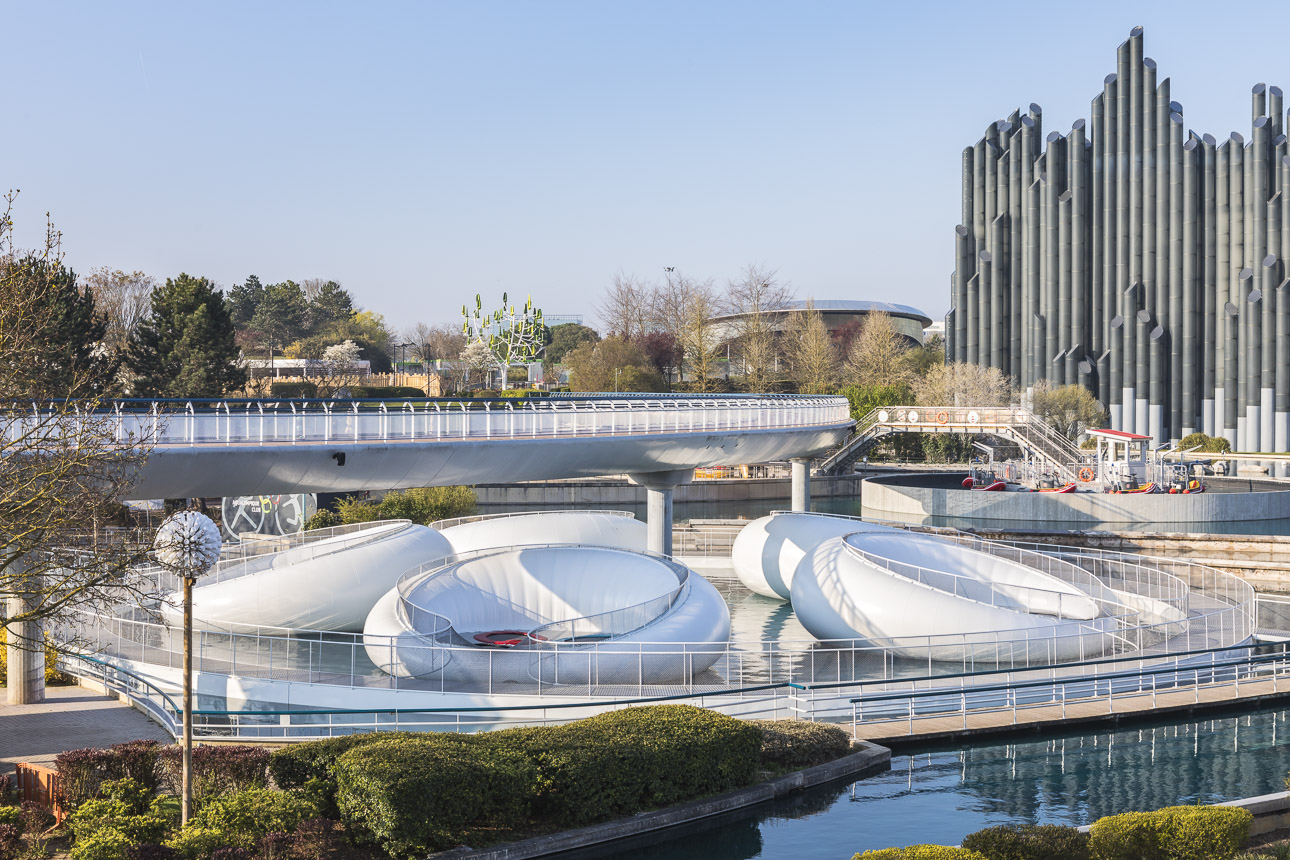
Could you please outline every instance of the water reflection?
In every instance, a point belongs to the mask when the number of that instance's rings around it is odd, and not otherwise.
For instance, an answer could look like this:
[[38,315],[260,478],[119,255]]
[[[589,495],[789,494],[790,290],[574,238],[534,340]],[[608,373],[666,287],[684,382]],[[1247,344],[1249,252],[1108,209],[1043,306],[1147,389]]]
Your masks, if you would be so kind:
[[1170,725],[1153,725],[1027,742],[925,750],[893,757],[891,771],[846,785],[823,787],[681,832],[675,831],[651,845],[646,837],[593,850],[557,855],[565,860],[599,860],[603,858],[745,860],[756,858],[845,858],[859,850],[921,842],[958,843],[966,833],[998,823],[1054,823],[1080,825],[1115,812],[1198,802],[1213,802],[1281,790],[1290,765],[1290,711],[1279,710]]

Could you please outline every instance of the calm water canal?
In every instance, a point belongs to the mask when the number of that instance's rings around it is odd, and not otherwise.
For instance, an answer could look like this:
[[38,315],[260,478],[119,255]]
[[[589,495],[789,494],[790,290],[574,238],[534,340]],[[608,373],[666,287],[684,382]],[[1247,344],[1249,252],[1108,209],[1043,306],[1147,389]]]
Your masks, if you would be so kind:
[[1080,825],[1115,812],[1197,802],[1214,802],[1281,790],[1290,765],[1290,709],[1170,725],[1144,725],[1105,732],[1008,744],[987,744],[923,750],[893,757],[891,771],[848,784],[834,784],[708,823],[706,827],[670,832],[665,840],[648,845],[626,840],[603,848],[556,855],[562,860],[625,858],[632,860],[750,860],[754,858],[850,858],[857,850],[928,842],[954,845],[973,830],[1000,823],[1052,823]]

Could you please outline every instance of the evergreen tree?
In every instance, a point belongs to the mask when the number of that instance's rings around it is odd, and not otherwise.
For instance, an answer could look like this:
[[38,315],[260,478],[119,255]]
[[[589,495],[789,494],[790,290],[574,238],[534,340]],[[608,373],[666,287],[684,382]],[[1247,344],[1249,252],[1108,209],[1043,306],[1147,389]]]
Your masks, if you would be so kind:
[[243,284],[237,284],[227,293],[226,300],[232,321],[236,328],[241,329],[248,325],[264,297],[265,289],[256,275],[250,275]]
[[263,345],[271,359],[274,349],[286,346],[306,333],[309,313],[309,307],[303,291],[297,283],[291,281],[265,286],[261,300],[249,322],[249,328],[261,333]]
[[150,315],[137,329],[131,345],[131,366],[136,375],[135,392],[142,396],[211,398],[221,396],[245,383],[246,373],[239,365],[239,352],[234,339],[234,326],[223,296],[208,279],[183,274],[153,291]]
[[322,285],[317,294],[309,304],[309,334],[320,334],[329,326],[349,319],[355,311],[352,296],[338,282],[329,280]]
[[108,325],[106,317],[97,310],[92,290],[79,288],[76,273],[48,256],[27,255],[3,264],[5,278],[9,288],[23,296],[22,310],[27,319],[15,317],[9,323],[22,331],[27,349],[14,351],[4,357],[21,365],[15,378],[22,377],[21,390],[7,390],[6,396],[49,398],[98,395],[108,393],[113,381],[115,365],[105,344]]

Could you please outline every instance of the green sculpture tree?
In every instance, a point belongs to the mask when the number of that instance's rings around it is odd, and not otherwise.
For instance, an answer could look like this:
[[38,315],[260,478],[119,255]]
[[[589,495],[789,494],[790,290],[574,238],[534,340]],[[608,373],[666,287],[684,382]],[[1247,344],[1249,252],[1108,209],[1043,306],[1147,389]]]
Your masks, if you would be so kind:
[[547,333],[541,309],[534,306],[531,296],[527,298],[521,311],[508,304],[508,296],[504,291],[501,307],[488,314],[483,311],[481,295],[477,294],[474,312],[463,305],[463,332],[469,342],[485,343],[501,372],[502,388],[508,387],[507,376],[509,366],[531,362],[539,356],[544,348]]

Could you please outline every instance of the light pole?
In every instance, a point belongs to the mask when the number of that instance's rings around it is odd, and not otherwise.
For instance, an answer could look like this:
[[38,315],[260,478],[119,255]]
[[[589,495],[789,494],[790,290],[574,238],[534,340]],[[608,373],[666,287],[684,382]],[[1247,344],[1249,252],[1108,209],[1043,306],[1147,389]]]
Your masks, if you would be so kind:
[[192,802],[192,700],[192,586],[196,579],[210,570],[218,561],[222,544],[219,529],[210,518],[199,512],[190,510],[176,513],[161,524],[154,540],[154,554],[159,564],[181,577],[183,582],[184,638],[183,668],[182,791],[182,824],[186,824],[190,818]]
[[397,344],[400,351],[400,358],[398,372],[398,384],[401,385],[405,383],[404,376],[406,357],[406,348],[414,345],[409,342]]
[[615,368],[614,375],[615,373],[615,393],[618,393],[619,389],[619,375],[621,371],[621,368]]

